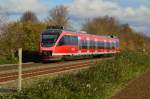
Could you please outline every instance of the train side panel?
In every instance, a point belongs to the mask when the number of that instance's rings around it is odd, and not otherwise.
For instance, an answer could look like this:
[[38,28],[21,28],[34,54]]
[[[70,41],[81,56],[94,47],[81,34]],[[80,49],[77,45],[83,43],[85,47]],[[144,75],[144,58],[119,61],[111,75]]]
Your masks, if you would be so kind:
[[116,53],[120,51],[119,44],[119,40],[118,38],[114,38],[107,36],[100,36],[87,34],[72,32],[67,31],[63,31],[59,36],[57,40],[53,46],[49,47],[42,47],[40,48],[40,52],[43,53],[43,52],[48,53],[50,52],[52,54],[45,54],[47,55],[44,59],[50,60],[56,58],[54,57],[63,56],[74,56],[79,55],[77,56],[86,55],[94,55],[107,54]]

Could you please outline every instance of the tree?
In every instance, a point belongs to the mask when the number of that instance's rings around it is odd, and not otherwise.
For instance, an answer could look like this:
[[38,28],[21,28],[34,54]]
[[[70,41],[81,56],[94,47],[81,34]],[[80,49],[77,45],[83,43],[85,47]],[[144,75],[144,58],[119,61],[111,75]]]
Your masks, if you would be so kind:
[[145,36],[143,36],[139,33],[135,32],[129,25],[130,24],[120,24],[115,18],[106,16],[104,17],[97,17],[91,20],[89,20],[83,25],[82,29],[88,32],[89,33],[97,34],[108,35],[112,35],[112,34],[117,36],[118,38],[119,36],[121,49],[129,49],[134,50],[141,49],[143,46],[144,44],[144,48],[146,46],[145,43],[146,45],[145,41],[148,41],[149,38],[146,39],[148,40],[144,40],[143,37]]
[[29,22],[30,21],[35,23],[38,22],[38,19],[36,15],[34,15],[36,14],[30,11],[26,11],[25,14],[24,12],[20,20],[22,22]]
[[114,19],[116,18],[106,16],[104,17],[97,17],[91,20],[89,20],[86,22],[85,23],[82,28],[82,30],[84,30],[90,33],[97,34],[113,34],[117,35],[117,34],[119,31],[119,23]]
[[132,30],[129,25],[130,24],[122,24],[121,29],[122,31],[127,32],[132,32]]
[[69,21],[68,13],[69,15],[68,8],[66,6],[60,5],[61,6],[56,6],[56,7],[51,9],[49,12],[49,16],[46,21],[47,24],[50,25],[54,25],[68,27],[70,26]]
[[3,39],[5,43],[5,49],[10,50],[8,51],[13,50],[15,51],[19,49],[17,48],[21,48],[19,47],[23,48],[23,50],[33,51],[38,50],[39,44],[39,42],[40,34],[45,27],[45,25],[41,23],[37,23],[27,22],[22,23],[18,21],[19,22],[14,22],[9,24],[6,31],[5,32],[4,39]]
[[1,7],[0,8],[0,56],[4,53],[5,49],[3,49],[4,43],[3,44],[4,39],[3,41],[4,37],[4,32],[6,29],[8,22],[8,17],[9,17],[7,12],[6,9],[5,9]]
[[21,48],[21,45],[23,41],[23,39],[22,39],[24,35],[23,36],[23,31],[19,28],[23,26],[17,23],[19,22],[17,22],[13,23],[15,22],[12,23],[10,23],[4,28],[6,28],[3,34],[3,41],[2,39],[3,44],[2,46],[3,54],[5,54],[5,57],[9,58],[11,60],[15,59],[15,53],[20,46]]
[[[14,61],[14,59],[16,59],[15,55],[18,50],[18,48],[23,48],[23,55],[28,55],[29,52],[37,52],[39,48],[39,40],[41,31],[45,28],[45,25],[41,23],[35,23],[28,21],[30,22],[23,22],[23,23],[19,21],[17,22],[13,22],[8,24],[7,29],[5,30],[3,35],[2,46],[0,50],[3,50],[3,57],[6,57],[7,62],[9,60]],[[25,60],[24,56],[23,57]],[[31,54],[33,53],[29,53]]]
[[8,20],[9,16],[6,10],[7,9],[5,9],[1,7],[0,8],[0,36],[2,36],[3,30],[4,30],[6,25],[8,24]]
[[24,36],[25,34],[24,39],[25,42],[23,42],[23,46],[24,50],[31,51],[38,51],[39,47],[39,42],[40,34],[45,27],[46,27],[45,24],[39,23],[37,24],[30,22],[26,23],[24,23],[23,26],[23,28],[22,28],[24,32]]

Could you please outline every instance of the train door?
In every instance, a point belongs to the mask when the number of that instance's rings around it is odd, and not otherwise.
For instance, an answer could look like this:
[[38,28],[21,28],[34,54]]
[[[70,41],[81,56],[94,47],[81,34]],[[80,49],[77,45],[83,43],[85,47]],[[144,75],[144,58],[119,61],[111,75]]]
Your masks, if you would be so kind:
[[104,40],[104,47],[103,51],[104,53],[107,52],[107,40]]
[[115,46],[116,42],[114,40],[113,42],[112,49],[114,53],[115,51]]
[[82,48],[82,46],[81,37],[78,36],[78,52],[80,55]]
[[87,53],[91,52],[90,51],[90,39],[88,38],[86,38],[87,42]]
[[109,42],[108,52],[112,52],[112,43],[110,39],[109,41],[108,44]]
[[96,37],[95,40],[95,52],[99,52],[97,51],[98,49],[98,43]]

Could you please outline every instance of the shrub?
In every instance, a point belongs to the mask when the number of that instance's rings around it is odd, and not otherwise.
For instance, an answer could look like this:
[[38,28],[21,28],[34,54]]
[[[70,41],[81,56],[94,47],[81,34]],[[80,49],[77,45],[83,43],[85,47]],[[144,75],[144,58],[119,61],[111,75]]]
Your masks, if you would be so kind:
[[150,61],[150,57],[146,56],[141,53],[134,52],[128,51],[124,51],[124,52],[117,54],[114,59],[108,61],[104,61],[100,62],[94,66],[93,66],[87,70],[80,71],[78,74],[64,75],[53,79],[49,79],[39,82],[36,86],[35,84],[32,88],[26,89],[25,89],[19,93],[13,94],[11,96],[12,98],[17,99],[67,99],[103,99],[111,95],[113,91],[121,86],[123,87],[128,81],[132,79],[136,76],[141,73],[148,68],[149,68]]

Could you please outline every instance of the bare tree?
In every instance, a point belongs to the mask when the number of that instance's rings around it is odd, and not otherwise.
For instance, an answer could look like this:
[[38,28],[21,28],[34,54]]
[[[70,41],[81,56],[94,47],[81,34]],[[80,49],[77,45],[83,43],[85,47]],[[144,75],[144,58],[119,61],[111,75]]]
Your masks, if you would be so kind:
[[30,11],[26,11],[25,14],[24,12],[20,20],[22,22],[28,22],[29,21],[34,22],[38,22],[38,19],[36,15],[34,15],[36,14]]
[[4,31],[4,27],[7,25],[8,21],[8,14],[6,10],[7,9],[5,9],[1,7],[0,8],[0,34],[1,36],[3,29]]
[[5,52],[3,51],[5,51],[4,46],[4,42],[5,30],[7,29],[8,19],[8,14],[5,8],[0,7],[0,59],[2,57],[1,54],[2,56]]
[[47,24],[50,25],[57,25],[62,26],[69,27],[69,19],[68,15],[69,17],[68,7],[61,5],[59,6],[54,7],[56,8],[52,8],[49,12],[49,16],[47,20],[46,21]]
[[122,31],[127,32],[132,32],[132,30],[130,26],[128,25],[130,24],[122,24],[121,29]]

